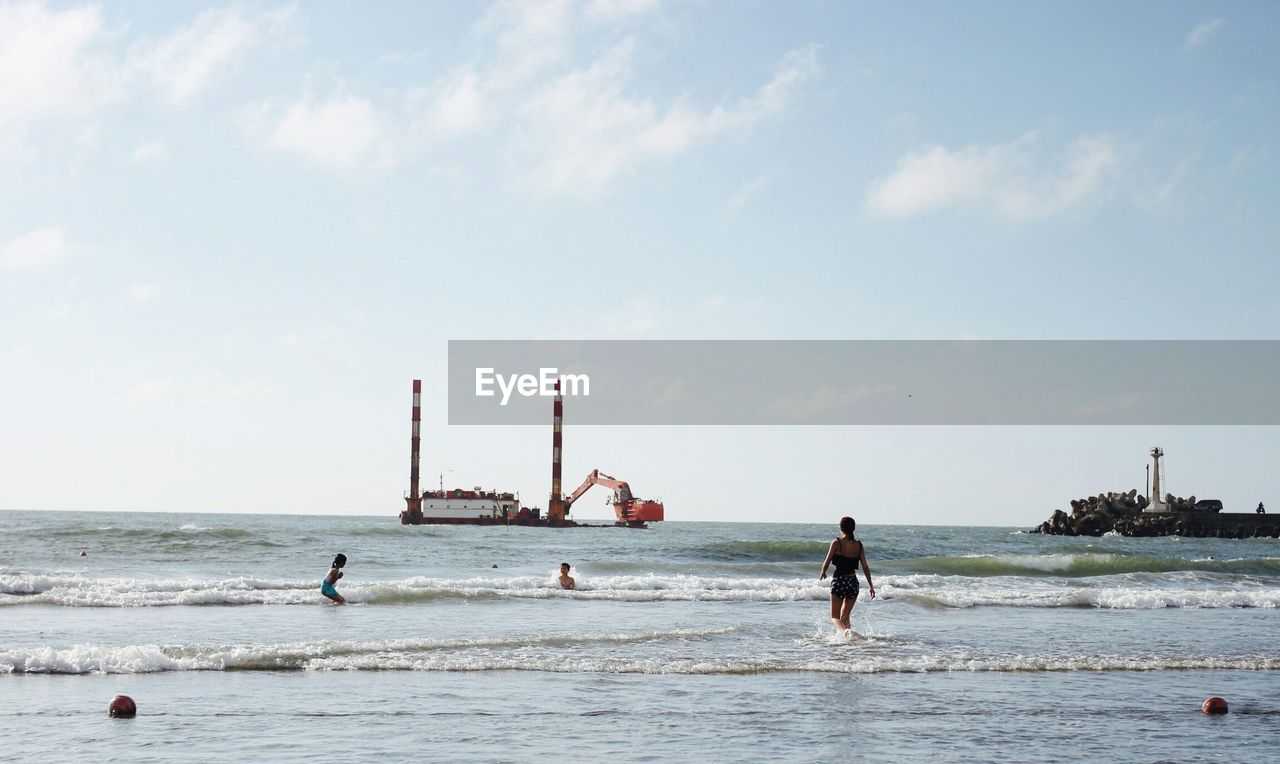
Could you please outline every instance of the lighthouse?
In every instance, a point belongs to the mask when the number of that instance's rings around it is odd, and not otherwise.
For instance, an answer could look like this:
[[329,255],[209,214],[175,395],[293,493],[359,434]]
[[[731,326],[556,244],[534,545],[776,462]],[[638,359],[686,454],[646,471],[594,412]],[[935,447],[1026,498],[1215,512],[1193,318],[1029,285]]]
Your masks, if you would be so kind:
[[1151,490],[1144,512],[1168,512],[1169,508],[1163,499],[1164,492],[1161,478],[1162,474],[1161,470],[1164,451],[1160,446],[1153,446],[1149,452],[1153,460]]

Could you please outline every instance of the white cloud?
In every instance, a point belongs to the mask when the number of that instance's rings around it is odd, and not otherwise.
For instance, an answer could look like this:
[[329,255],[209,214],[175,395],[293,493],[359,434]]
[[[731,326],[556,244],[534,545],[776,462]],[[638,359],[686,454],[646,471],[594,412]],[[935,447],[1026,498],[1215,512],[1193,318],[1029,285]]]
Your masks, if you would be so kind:
[[454,73],[440,85],[429,107],[422,127],[432,137],[445,137],[474,132],[487,124],[490,116],[485,84],[478,73],[471,67],[466,67]]
[[757,117],[778,114],[787,108],[797,89],[808,82],[819,78],[823,71],[817,60],[819,46],[811,44],[788,52],[776,67],[773,79],[760,88],[758,92],[744,103],[739,115],[743,120],[754,121]]
[[121,75],[118,65],[100,49],[109,36],[100,8],[93,6],[83,6],[54,11],[42,2],[0,3],[0,129],[19,129],[44,119],[87,114],[118,98],[121,93]]
[[697,109],[686,95],[661,104],[636,91],[630,74],[637,44],[630,36],[617,41],[617,29],[606,30],[616,43],[585,65],[572,66],[569,46],[589,15],[618,25],[659,8],[656,2],[620,0],[583,5],[565,0],[502,0],[493,5],[472,30],[489,53],[461,65],[425,87],[367,96],[340,86],[329,98],[317,98],[310,90],[296,101],[263,103],[247,111],[245,125],[261,143],[338,171],[385,167],[425,151],[438,151],[445,141],[490,130],[498,153],[511,161],[515,186],[539,194],[595,194],[628,170],[644,162],[672,158],[716,137],[744,132],[763,119],[780,116],[803,85],[821,76],[817,46],[802,47],[784,56],[767,82],[736,103]]
[[1185,177],[1190,169],[1198,160],[1201,154],[1200,150],[1196,149],[1178,162],[1168,174],[1164,181],[1151,191],[1139,194],[1136,199],[1139,203],[1151,208],[1158,207],[1168,203],[1183,184]]
[[762,192],[768,186],[768,177],[761,175],[740,184],[726,204],[726,208],[732,211],[741,209]]
[[195,405],[216,405],[254,400],[270,395],[275,391],[272,386],[258,379],[249,379],[241,381],[220,380],[211,382],[184,383],[171,377],[160,377],[140,382],[127,389],[122,396],[126,404],[137,407],[145,406],[173,399]]
[[35,314],[42,320],[55,321],[62,321],[70,319],[80,319],[89,316],[92,309],[92,304],[84,299],[73,300],[60,296],[44,299],[37,303],[34,309]]
[[11,365],[19,363],[32,354],[32,346],[28,345],[21,345],[7,349],[0,349],[0,366]]
[[661,0],[590,0],[585,6],[583,12],[585,18],[590,21],[598,23],[616,23],[654,12],[661,6]]
[[566,55],[567,42],[574,18],[575,6],[567,0],[501,0],[492,6],[476,27],[478,34],[492,36],[495,40],[499,58],[487,76],[494,86],[513,86],[528,79],[551,65],[561,61]]
[[298,330],[292,329],[282,332],[278,337],[278,342],[281,346],[293,349],[314,348],[331,348],[336,343],[345,339],[345,332],[338,328],[330,326],[320,326]]
[[937,146],[914,152],[900,159],[892,173],[871,183],[866,200],[872,212],[887,217],[902,218],[953,208],[976,210],[1015,220],[1038,218],[1068,210],[1101,193],[1119,163],[1118,149],[1105,137],[1081,137],[1056,154],[1045,153],[1036,134],[1032,132],[1008,144],[951,149]]
[[799,86],[821,75],[815,45],[786,54],[771,80],[735,106],[700,111],[689,107],[685,98],[661,109],[649,99],[625,93],[635,42],[629,37],[587,68],[568,73],[532,94],[522,110],[521,140],[525,159],[533,166],[521,179],[521,184],[541,193],[591,194],[599,191],[614,177],[642,161],[673,157],[704,141],[724,133],[748,129],[763,118],[776,115],[784,109]]
[[1214,18],[1203,22],[1196,26],[1188,35],[1184,44],[1184,49],[1189,50],[1203,46],[1211,40],[1225,23],[1221,18]]
[[142,304],[146,303],[155,297],[159,289],[159,284],[148,282],[141,282],[130,285],[126,290],[130,299],[137,303]]
[[270,39],[277,39],[285,35],[295,11],[290,7],[251,17],[232,7],[204,11],[188,25],[160,41],[135,45],[130,52],[131,67],[147,75],[173,104],[181,104],[191,99],[221,74],[239,69],[250,51]]
[[617,311],[600,317],[600,327],[605,336],[615,338],[620,337],[649,335],[661,325],[664,311],[661,307],[648,299],[632,298],[623,303]]
[[162,401],[168,398],[176,386],[173,378],[156,378],[138,383],[128,388],[121,397],[128,406],[138,407],[145,406]]
[[163,160],[168,157],[168,146],[162,141],[158,140],[138,145],[133,151],[132,158],[135,163],[142,164]]
[[1231,169],[1236,171],[1247,168],[1259,166],[1266,162],[1268,155],[1266,148],[1260,147],[1245,147],[1238,150],[1234,153],[1230,163]]
[[348,93],[341,86],[326,98],[316,98],[308,93],[292,103],[265,103],[252,109],[244,121],[247,129],[261,137],[270,148],[293,154],[335,171],[344,171],[390,165],[394,158],[396,138],[390,117],[377,108],[370,99]]
[[493,59],[483,66],[478,60],[462,66],[426,91],[431,100],[417,126],[430,138],[450,137],[477,132],[492,125],[503,104],[520,103],[540,76],[567,61],[570,41],[580,20],[601,24],[621,24],[658,8],[658,0],[595,0],[584,5],[566,0],[502,0],[493,5],[473,29],[481,39],[492,43]]
[[213,405],[258,399],[272,394],[274,390],[272,386],[258,379],[250,379],[245,381],[235,382],[227,381],[194,383],[186,385],[183,391],[183,399],[191,404]]
[[44,227],[19,236],[0,247],[0,268],[7,269],[37,268],[52,266],[78,253],[77,249],[68,243],[62,233],[56,228]]
[[21,157],[37,145],[35,127],[40,125],[44,150],[56,151],[57,142],[69,140],[74,151],[84,149],[80,139],[92,133],[98,113],[128,96],[142,80],[151,80],[172,104],[188,101],[217,78],[241,67],[250,50],[284,38],[294,14],[292,7],[248,15],[235,8],[207,10],[165,39],[137,42],[124,51],[128,26],[109,27],[100,6],[92,3],[63,7],[39,1],[0,2],[0,153]]

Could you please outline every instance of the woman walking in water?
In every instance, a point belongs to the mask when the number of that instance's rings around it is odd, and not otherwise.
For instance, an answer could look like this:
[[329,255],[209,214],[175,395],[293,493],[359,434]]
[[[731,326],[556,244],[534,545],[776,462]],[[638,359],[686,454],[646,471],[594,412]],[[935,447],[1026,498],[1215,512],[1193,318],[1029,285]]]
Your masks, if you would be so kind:
[[842,632],[851,630],[850,614],[859,594],[859,583],[855,573],[860,562],[867,581],[869,596],[875,599],[875,591],[863,544],[854,537],[856,522],[852,517],[842,517],[839,523],[841,536],[832,542],[822,567],[820,580],[826,580],[829,565],[835,563],[835,571],[831,587],[831,618],[837,629]]

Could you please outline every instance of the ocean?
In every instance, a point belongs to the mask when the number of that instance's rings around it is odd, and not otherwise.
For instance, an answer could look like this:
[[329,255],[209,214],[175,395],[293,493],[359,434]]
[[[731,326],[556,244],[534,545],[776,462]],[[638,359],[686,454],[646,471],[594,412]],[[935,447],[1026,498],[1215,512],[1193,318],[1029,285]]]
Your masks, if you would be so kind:
[[[853,612],[854,636],[838,636],[830,622],[827,584],[817,577],[838,516],[824,525],[666,522],[647,529],[400,526],[396,517],[334,517],[0,511],[0,758],[21,761],[308,761],[323,760],[554,761],[1275,761],[1280,748],[1280,542],[1273,540],[1074,538],[1028,534],[1017,528],[860,526],[879,597],[862,596]],[[350,558],[339,588],[351,605],[326,605],[318,585],[339,551]],[[140,712],[131,721],[107,718],[107,703],[118,693],[134,697]],[[1212,694],[1228,699],[1230,714],[1204,717],[1198,708]],[[570,562],[579,589],[564,592],[554,582],[560,562]]]

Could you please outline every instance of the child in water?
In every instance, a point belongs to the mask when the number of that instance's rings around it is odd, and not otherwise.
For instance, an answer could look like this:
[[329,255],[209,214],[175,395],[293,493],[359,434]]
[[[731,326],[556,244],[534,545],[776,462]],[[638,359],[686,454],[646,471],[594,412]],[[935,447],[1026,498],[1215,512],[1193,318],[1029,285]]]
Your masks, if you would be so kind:
[[322,594],[337,604],[345,604],[346,600],[337,591],[335,587],[336,582],[343,577],[343,573],[341,569],[345,566],[347,559],[344,554],[338,554],[335,558],[328,573],[323,580],[320,589]]
[[563,589],[567,589],[569,590],[576,589],[576,583],[574,578],[569,575],[570,569],[570,564],[566,562],[561,564],[560,571],[559,582]]

